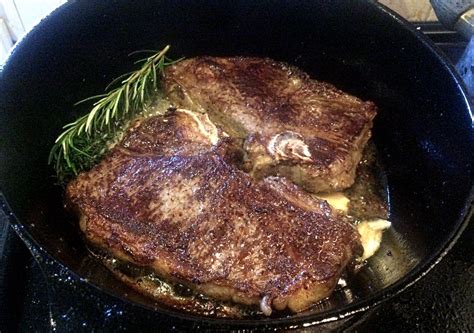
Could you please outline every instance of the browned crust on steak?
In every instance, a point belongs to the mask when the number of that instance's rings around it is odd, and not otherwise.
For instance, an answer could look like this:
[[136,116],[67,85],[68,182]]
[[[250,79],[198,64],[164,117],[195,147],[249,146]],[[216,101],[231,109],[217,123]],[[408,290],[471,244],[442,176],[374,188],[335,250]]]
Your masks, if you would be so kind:
[[240,151],[230,138],[221,138],[215,146],[190,113],[175,111],[164,116],[152,117],[133,127],[105,159],[90,171],[81,174],[67,186],[68,204],[81,214],[81,228],[88,240],[116,257],[134,264],[152,268],[159,276],[167,280],[183,283],[210,297],[245,304],[261,304],[262,310],[288,308],[293,311],[300,311],[330,294],[342,270],[360,248],[359,235],[354,227],[334,218],[328,203],[310,197],[278,178],[273,178],[260,182],[236,168],[233,161],[238,158]]
[[[370,136],[370,131],[377,108],[372,102],[365,102],[341,91],[330,84],[313,80],[307,74],[296,68],[270,59],[236,57],[232,58],[198,57],[185,60],[167,68],[163,82],[165,91],[172,101],[180,106],[201,112],[208,112],[211,119],[222,126],[231,136],[240,138],[246,141],[245,146],[250,164],[249,168],[253,176],[260,178],[269,175],[283,175],[310,192],[337,191],[351,186],[354,181],[356,167],[361,157],[362,150]],[[298,137],[299,144],[306,146],[307,158],[302,158],[295,152],[295,148],[280,142],[276,153],[272,146],[272,138],[285,133]],[[283,150],[285,156],[278,154]]]

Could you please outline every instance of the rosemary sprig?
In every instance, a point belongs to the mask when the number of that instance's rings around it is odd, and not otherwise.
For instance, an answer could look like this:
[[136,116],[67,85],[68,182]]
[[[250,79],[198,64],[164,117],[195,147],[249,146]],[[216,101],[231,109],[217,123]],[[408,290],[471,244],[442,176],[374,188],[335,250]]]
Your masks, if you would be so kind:
[[[181,60],[174,61],[165,56],[170,47],[169,45],[160,51],[144,59],[141,68],[135,71],[121,76],[114,80],[107,86],[105,94],[89,97],[75,104],[77,105],[92,100],[96,100],[93,104],[91,111],[87,114],[68,124],[63,127],[64,131],[57,138],[50,152],[48,163],[53,164],[59,182],[63,184],[83,170],[89,169],[98,162],[107,151],[107,145],[115,136],[117,132],[125,122],[142,111],[145,105],[158,87],[159,77],[163,75],[164,68]],[[110,89],[119,82],[120,86]]]

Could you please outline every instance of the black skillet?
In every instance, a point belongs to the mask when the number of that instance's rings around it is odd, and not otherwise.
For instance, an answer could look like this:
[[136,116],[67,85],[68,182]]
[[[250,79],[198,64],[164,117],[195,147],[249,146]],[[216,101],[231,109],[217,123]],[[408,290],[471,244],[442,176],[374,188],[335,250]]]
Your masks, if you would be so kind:
[[[473,144],[472,116],[462,84],[453,69],[433,45],[401,18],[381,6],[367,1],[119,1],[72,1],[62,6],[38,25],[17,45],[0,73],[0,183],[2,208],[13,227],[34,253],[63,266],[89,293],[120,298],[140,311],[155,315],[157,323],[233,328],[242,327],[302,327],[346,317],[368,309],[400,292],[421,278],[446,254],[468,223],[473,196],[472,184]],[[345,291],[339,291],[327,302],[301,314],[276,318],[230,320],[199,317],[167,309],[131,291],[116,280],[89,256],[71,220],[63,211],[61,189],[54,185],[53,170],[47,164],[48,152],[62,126],[88,110],[87,106],[73,107],[74,102],[101,92],[111,80],[135,67],[129,53],[137,50],[161,48],[171,43],[173,56],[222,55],[265,56],[297,65],[315,78],[333,83],[345,91],[376,102],[380,109],[374,128],[373,135],[385,172],[389,195],[391,230],[385,234],[383,247]]]

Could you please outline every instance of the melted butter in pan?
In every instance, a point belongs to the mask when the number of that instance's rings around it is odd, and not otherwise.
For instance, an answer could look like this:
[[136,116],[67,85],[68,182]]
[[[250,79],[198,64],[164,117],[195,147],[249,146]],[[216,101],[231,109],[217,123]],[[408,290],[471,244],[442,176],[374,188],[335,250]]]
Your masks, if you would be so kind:
[[323,193],[315,195],[319,199],[327,201],[327,202],[332,208],[342,212],[346,215],[348,213],[350,200],[343,192],[336,192],[332,193]]
[[209,317],[232,318],[262,318],[265,316],[259,312],[257,307],[248,307],[227,302],[217,301],[195,292],[191,289],[182,284],[172,284],[162,280],[150,269],[146,267],[142,267],[115,258],[90,244],[88,248],[92,255],[99,260],[120,280],[138,292],[152,298],[162,306],[180,311]]
[[358,231],[361,237],[361,241],[364,251],[361,260],[366,260],[375,254],[380,247],[382,240],[382,234],[384,230],[390,228],[391,224],[389,221],[381,219],[374,219],[376,220],[364,221],[360,222],[357,226]]

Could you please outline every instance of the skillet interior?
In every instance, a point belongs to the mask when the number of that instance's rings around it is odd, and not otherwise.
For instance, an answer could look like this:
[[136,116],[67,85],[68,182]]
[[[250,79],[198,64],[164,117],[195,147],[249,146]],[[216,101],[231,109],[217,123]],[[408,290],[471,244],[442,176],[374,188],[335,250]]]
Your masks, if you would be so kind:
[[[89,257],[77,232],[63,212],[60,188],[54,186],[51,169],[46,163],[49,150],[62,125],[87,111],[87,106],[72,107],[76,101],[98,93],[115,77],[133,68],[133,59],[126,56],[131,52],[144,49],[160,49],[166,44],[172,44],[173,56],[218,55],[266,56],[297,65],[315,78],[333,83],[345,91],[376,102],[380,109],[374,130],[374,139],[385,167],[390,197],[390,208],[393,230],[384,239],[385,247],[358,276],[352,294],[338,293],[327,303],[297,316],[272,320],[271,324],[313,322],[363,308],[392,294],[421,275],[448,245],[461,227],[463,214],[472,197],[472,120],[464,94],[452,72],[423,39],[400,21],[369,1],[299,1],[263,1],[256,3],[245,1],[169,1],[141,3],[126,1],[92,1],[67,3],[38,25],[16,48],[1,73],[0,156],[0,187],[18,220],[17,229],[56,259],[103,290],[145,306],[163,311],[159,306],[125,288]],[[226,322],[241,325],[269,324],[269,320]]]

